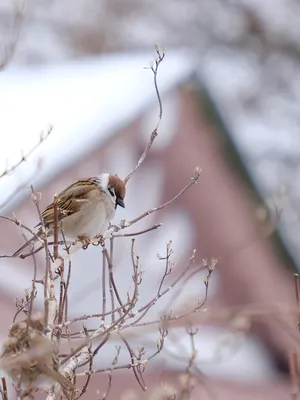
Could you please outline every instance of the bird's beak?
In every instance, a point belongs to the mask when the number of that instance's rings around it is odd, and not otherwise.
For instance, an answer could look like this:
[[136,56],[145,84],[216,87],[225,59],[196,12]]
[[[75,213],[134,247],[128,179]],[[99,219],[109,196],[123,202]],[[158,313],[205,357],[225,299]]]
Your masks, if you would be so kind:
[[117,197],[116,203],[118,203],[116,204],[123,208],[125,208],[125,205],[123,199],[121,197]]

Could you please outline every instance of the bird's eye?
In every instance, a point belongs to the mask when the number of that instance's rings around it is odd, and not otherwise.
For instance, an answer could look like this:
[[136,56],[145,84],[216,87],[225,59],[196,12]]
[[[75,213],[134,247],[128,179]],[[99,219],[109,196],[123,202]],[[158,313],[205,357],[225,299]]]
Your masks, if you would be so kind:
[[109,187],[108,190],[112,197],[116,196],[115,195],[114,189],[111,187]]

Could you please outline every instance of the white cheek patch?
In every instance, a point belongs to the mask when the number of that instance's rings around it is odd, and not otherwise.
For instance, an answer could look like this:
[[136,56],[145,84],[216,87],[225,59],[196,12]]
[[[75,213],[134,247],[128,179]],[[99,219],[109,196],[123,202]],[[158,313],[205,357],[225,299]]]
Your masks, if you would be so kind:
[[103,173],[100,177],[100,185],[101,189],[106,190],[107,190],[109,183],[109,174],[107,173]]

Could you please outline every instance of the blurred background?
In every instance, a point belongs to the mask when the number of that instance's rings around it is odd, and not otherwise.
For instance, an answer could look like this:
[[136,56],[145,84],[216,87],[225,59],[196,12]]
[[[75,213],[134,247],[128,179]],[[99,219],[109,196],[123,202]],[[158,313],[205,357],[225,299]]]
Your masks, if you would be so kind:
[[[161,1],[138,0],[0,0],[0,173],[15,164],[39,142],[41,133],[53,127],[51,134],[20,167],[0,180],[0,211],[3,216],[14,214],[32,228],[39,220],[30,198],[29,184],[42,193],[42,208],[52,201],[53,195],[78,178],[97,174],[105,169],[124,178],[143,152],[157,120],[158,110],[151,70],[145,68],[155,56],[152,45],[156,44],[167,49],[166,57],[157,75],[163,104],[163,121],[156,141],[145,163],[129,182],[125,210],[118,210],[115,221],[132,218],[170,199],[188,182],[196,165],[203,169],[199,183],[168,208],[142,221],[136,228],[144,229],[163,221],[163,227],[138,239],[136,244],[145,275],[139,303],[144,304],[155,295],[164,269],[155,254],[164,254],[167,242],[172,239],[177,272],[184,268],[193,248],[197,249],[196,262],[200,265],[203,259],[218,258],[218,263],[210,284],[207,306],[213,310],[244,306],[296,305],[292,275],[300,268],[299,223],[299,195],[300,138],[299,131],[300,3],[295,0],[168,0]],[[287,315],[266,315],[253,321],[248,318],[238,325],[230,318],[220,324],[200,326],[195,340],[198,353],[194,370],[195,386],[190,398],[257,399],[290,398],[289,356],[300,349],[296,320]],[[115,373],[117,384],[112,385],[111,398],[132,399],[167,399],[167,392],[178,386],[191,354],[190,341],[184,329],[178,329],[166,340],[165,351],[149,363],[145,376],[148,392],[142,393],[130,371]],[[70,312],[73,316],[100,312],[101,254],[97,247],[75,254],[71,291]],[[32,265],[30,260],[1,260],[0,289],[3,316],[0,331],[3,338],[15,312],[15,299],[23,296],[23,289],[31,285]],[[116,279],[123,297],[131,284],[130,240],[118,239],[115,245]],[[0,254],[11,254],[24,243],[20,229],[12,224],[0,221]],[[202,277],[188,283],[173,306],[179,310],[204,298],[205,290]],[[104,347],[96,366],[104,368],[110,365],[115,354],[113,342]],[[107,376],[97,374],[85,399],[105,391]],[[157,332],[150,332],[131,346],[144,345],[149,354],[156,346]],[[146,317],[151,321],[159,316],[171,297],[166,296]],[[127,352],[120,353],[120,363],[129,362]],[[38,260],[42,272],[43,259],[41,255]]]

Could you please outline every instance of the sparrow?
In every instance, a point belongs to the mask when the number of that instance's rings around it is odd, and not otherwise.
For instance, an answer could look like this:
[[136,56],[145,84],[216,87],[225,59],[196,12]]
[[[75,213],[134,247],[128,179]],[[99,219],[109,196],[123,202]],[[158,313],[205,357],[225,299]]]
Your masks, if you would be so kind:
[[8,338],[2,343],[2,352],[0,356],[0,366],[13,381],[17,385],[21,379],[21,388],[26,390],[26,394],[30,394],[35,389],[49,387],[58,382],[64,391],[68,391],[73,389],[72,383],[63,375],[59,371],[60,362],[59,364],[58,350],[54,343],[46,337],[44,329],[43,318],[40,313],[12,325],[9,331]]
[[[80,179],[69,186],[57,196],[58,227],[62,226],[64,235],[70,239],[89,240],[97,235],[101,235],[107,230],[109,222],[114,217],[116,209],[118,205],[125,208],[124,199],[126,191],[125,183],[116,175],[112,175],[105,172],[99,176]],[[41,213],[47,236],[53,236],[54,220],[54,203],[52,203]],[[12,255],[18,257],[27,246],[32,245],[40,239],[44,241],[45,235],[45,230],[40,222],[35,228],[39,227],[37,234]]]

